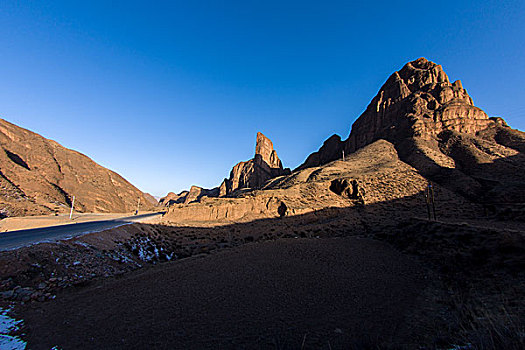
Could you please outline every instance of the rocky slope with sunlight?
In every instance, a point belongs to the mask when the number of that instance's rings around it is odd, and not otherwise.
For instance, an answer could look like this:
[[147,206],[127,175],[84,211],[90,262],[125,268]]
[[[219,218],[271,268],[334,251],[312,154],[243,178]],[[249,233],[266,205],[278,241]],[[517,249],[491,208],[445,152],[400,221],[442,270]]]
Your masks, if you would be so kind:
[[81,212],[130,212],[136,209],[140,197],[141,209],[153,208],[152,200],[118,174],[101,166],[83,154],[66,148],[54,141],[46,139],[40,135],[0,119],[0,216],[16,216],[67,212],[75,195],[75,210]]
[[[258,133],[255,158],[236,165],[221,187],[208,190],[195,186],[178,194],[170,193],[158,202],[168,210],[159,223],[126,225],[53,243],[46,243],[0,252],[0,303],[15,303],[26,321],[29,342],[47,349],[58,344],[75,348],[97,339],[101,347],[143,344],[148,348],[171,343],[187,348],[193,345],[218,347],[282,344],[268,341],[275,325],[292,332],[295,348],[348,347],[392,348],[463,348],[522,349],[525,281],[525,247],[523,198],[524,134],[507,126],[502,119],[488,117],[470,98],[459,82],[450,83],[440,66],[420,58],[392,75],[354,126],[347,141],[333,135],[294,172],[284,170],[270,140]],[[5,147],[10,162],[31,172],[39,165],[26,151]],[[364,325],[364,342],[355,337]],[[174,315],[188,322],[170,323]],[[93,318],[100,324],[93,338]],[[209,338],[203,339],[203,329],[209,329]],[[64,167],[57,149],[56,162]],[[143,336],[145,328],[156,337]],[[53,330],[63,329],[56,338]]]
[[[221,185],[221,194],[227,193],[230,198],[206,199],[188,205],[174,205],[170,207],[166,220],[193,221],[247,220],[258,218],[298,214],[330,207],[342,207],[360,204],[391,203],[402,198],[414,198],[418,193],[422,201],[422,192],[429,180],[436,182],[441,195],[440,201],[444,201],[457,208],[472,208],[467,202],[487,205],[497,203],[520,203],[525,196],[525,185],[519,176],[525,169],[525,133],[512,129],[500,118],[490,118],[475,105],[459,80],[451,83],[440,65],[421,58],[407,64],[399,71],[390,76],[364,112],[353,125],[349,138],[343,142],[337,134],[326,140],[318,152],[313,153],[291,174],[285,174],[277,157],[273,158],[273,147],[256,147],[266,151],[258,152],[253,160],[239,163],[232,171],[230,178]],[[277,170],[272,176],[262,177],[252,175],[258,159]],[[253,190],[236,191],[232,190],[251,186]],[[258,145],[263,136],[258,134]],[[343,150],[347,156],[342,162]]]
[[491,202],[520,202],[525,196],[525,186],[519,175],[525,166],[525,158],[523,151],[525,144],[525,133],[512,129],[500,118],[489,118],[485,112],[474,105],[473,101],[459,80],[451,83],[441,66],[422,58],[406,64],[403,68],[389,77],[363,113],[353,124],[348,140],[343,141],[336,135],[329,138],[319,150],[308,157],[298,170],[322,165],[342,157],[342,152],[349,154],[379,139],[387,140],[394,145],[401,159],[412,166],[425,176],[443,185],[476,201]]

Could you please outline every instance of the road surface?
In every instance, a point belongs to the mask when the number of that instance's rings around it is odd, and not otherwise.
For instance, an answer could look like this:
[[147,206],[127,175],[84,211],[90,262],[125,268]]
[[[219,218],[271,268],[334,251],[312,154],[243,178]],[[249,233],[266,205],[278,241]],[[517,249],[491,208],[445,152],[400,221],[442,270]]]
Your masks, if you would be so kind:
[[139,215],[107,220],[102,220],[47,227],[12,231],[0,233],[0,251],[13,249],[41,242],[57,241],[57,240],[70,238],[91,232],[98,232],[134,222],[138,222],[145,219],[150,219],[154,217],[162,215],[162,213],[148,213]]

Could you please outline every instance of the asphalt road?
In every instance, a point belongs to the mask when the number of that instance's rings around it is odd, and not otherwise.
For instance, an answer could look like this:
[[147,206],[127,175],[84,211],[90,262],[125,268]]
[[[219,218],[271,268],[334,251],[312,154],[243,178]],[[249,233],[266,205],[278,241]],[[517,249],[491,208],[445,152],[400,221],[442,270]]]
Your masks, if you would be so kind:
[[17,248],[36,243],[43,242],[56,241],[61,239],[65,239],[92,232],[102,231],[126,224],[139,221],[147,218],[151,218],[158,215],[162,215],[162,213],[150,213],[126,217],[115,219],[94,221],[47,227],[12,231],[0,233],[0,250],[8,250]]

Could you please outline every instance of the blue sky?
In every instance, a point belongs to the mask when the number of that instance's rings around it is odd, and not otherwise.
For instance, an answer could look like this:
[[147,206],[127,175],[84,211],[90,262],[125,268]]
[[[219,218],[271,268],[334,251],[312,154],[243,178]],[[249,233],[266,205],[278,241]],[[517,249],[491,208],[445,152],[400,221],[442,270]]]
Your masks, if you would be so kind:
[[193,184],[208,187],[217,186],[237,162],[251,158],[254,152],[256,132],[260,131],[270,137],[285,166],[295,168],[333,132],[347,138],[352,123],[362,112],[389,75],[409,61],[423,56],[442,65],[451,80],[460,79],[476,104],[490,115],[503,116],[512,127],[525,130],[525,1],[381,1],[356,3],[349,1],[83,1],[4,1],[0,2],[0,117],[36,132],[86,154],[99,163],[121,174],[142,190],[158,195],[187,188]]

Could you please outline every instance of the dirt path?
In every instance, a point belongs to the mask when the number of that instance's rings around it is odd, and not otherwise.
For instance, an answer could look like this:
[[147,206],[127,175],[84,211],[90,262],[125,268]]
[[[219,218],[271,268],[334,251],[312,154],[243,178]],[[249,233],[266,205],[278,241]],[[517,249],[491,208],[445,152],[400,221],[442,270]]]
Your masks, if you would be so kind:
[[56,345],[61,349],[104,349],[115,348],[138,349],[152,348],[199,349],[250,348],[263,349],[300,348],[305,338],[304,349],[325,347],[346,348],[358,339],[376,339],[408,343],[409,334],[403,326],[405,317],[413,308],[419,294],[425,285],[422,267],[387,245],[377,241],[352,237],[328,239],[288,239],[247,245],[210,255],[177,261],[127,275],[121,278],[96,282],[86,287],[66,290],[53,301],[29,305],[19,311],[26,323],[30,349],[49,349]]

